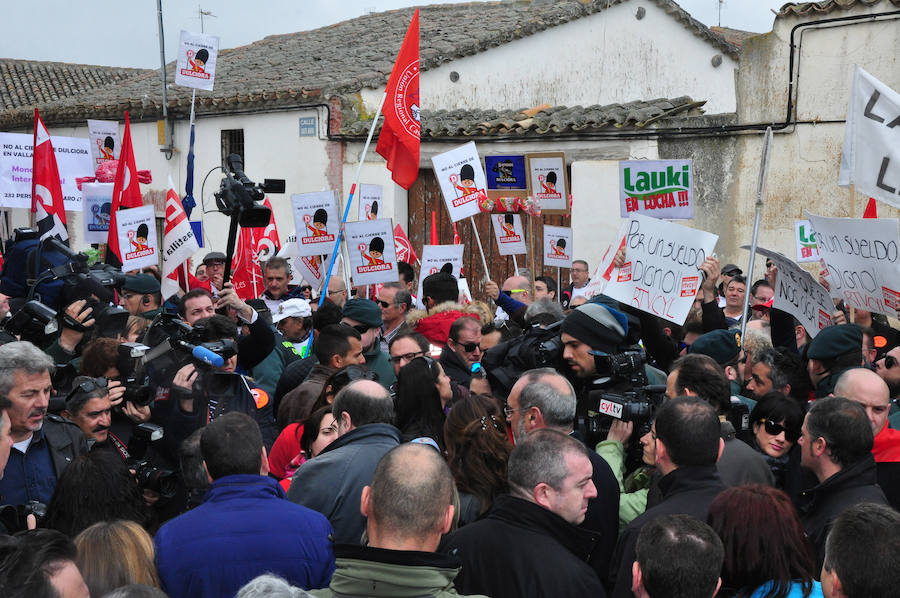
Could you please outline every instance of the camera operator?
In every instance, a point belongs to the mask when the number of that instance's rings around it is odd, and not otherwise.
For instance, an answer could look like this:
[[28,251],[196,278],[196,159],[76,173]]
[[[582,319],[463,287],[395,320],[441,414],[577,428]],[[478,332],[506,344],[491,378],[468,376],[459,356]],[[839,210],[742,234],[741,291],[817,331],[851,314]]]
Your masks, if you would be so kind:
[[627,334],[627,317],[618,311],[598,303],[587,303],[573,310],[563,321],[561,328],[561,338],[564,348],[563,357],[578,378],[587,379],[597,376],[595,357],[590,351],[600,351],[608,353],[616,353],[620,346],[625,341]]
[[79,346],[87,332],[91,331],[95,323],[93,312],[86,299],[79,299],[67,306],[64,312],[64,316],[61,320],[59,337],[46,349],[46,353],[58,364],[68,363],[76,359],[80,354]]
[[160,313],[162,301],[160,283],[153,275],[141,273],[127,276],[120,295],[119,304],[133,315],[139,315],[150,320]]

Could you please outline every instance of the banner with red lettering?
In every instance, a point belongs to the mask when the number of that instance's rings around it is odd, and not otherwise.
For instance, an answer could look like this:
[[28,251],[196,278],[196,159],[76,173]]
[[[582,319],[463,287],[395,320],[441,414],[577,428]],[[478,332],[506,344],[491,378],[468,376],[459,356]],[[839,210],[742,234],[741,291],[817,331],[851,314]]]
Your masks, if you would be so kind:
[[162,275],[161,290],[164,300],[177,293],[179,289],[186,290],[183,273],[180,277],[178,272],[183,272],[183,264],[196,252],[200,250],[192,228],[182,205],[181,199],[170,176],[169,187],[166,198],[165,213],[165,224],[162,251]]
[[474,141],[463,145],[433,157],[432,162],[435,175],[440,185],[443,197],[449,213],[451,221],[455,222],[481,212],[480,204],[488,205],[486,192],[487,182]]
[[527,253],[523,227],[520,214],[495,214],[491,215],[495,240],[498,246],[498,251],[501,256],[514,255]]
[[297,253],[298,257],[331,255],[340,228],[341,220],[339,216],[334,192],[328,191],[311,193],[295,194],[291,196],[292,207],[297,237]]
[[116,236],[121,253],[122,271],[138,270],[145,267],[159,265],[158,245],[153,206],[148,205],[134,208],[118,210],[116,222]]
[[692,159],[680,160],[644,160],[619,162],[619,187],[621,215],[625,219],[631,214],[638,213],[662,219],[692,219],[694,207]]
[[397,266],[397,257],[395,251],[390,219],[351,221],[345,224],[345,232],[349,256],[350,271],[353,284],[356,286],[398,281],[399,277]]

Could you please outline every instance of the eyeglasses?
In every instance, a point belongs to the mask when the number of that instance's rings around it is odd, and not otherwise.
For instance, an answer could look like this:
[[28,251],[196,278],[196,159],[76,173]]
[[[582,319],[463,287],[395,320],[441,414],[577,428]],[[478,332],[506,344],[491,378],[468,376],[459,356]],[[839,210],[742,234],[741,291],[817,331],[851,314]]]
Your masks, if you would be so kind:
[[764,428],[766,433],[773,436],[777,436],[784,432],[786,440],[790,442],[796,442],[800,434],[795,431],[789,430],[782,424],[777,423],[765,418],[758,420],[764,424]]
[[770,261],[767,261],[766,264],[766,269],[774,267],[774,263]]
[[353,325],[346,323],[341,323],[344,325],[354,329],[360,334],[364,334],[374,327],[364,324],[359,324]]
[[87,394],[97,390],[106,389],[108,385],[108,380],[104,377],[99,377],[82,381],[69,392],[65,398],[65,402],[67,402],[74,398],[77,394],[82,393]]
[[505,295],[510,296],[515,293],[525,293],[529,292],[525,289],[512,289],[510,290],[504,290],[502,291]]
[[512,414],[522,409],[520,408],[513,408],[508,405],[506,405],[502,408],[504,413],[507,418],[511,418]]
[[309,286],[301,286],[300,289],[302,291],[311,291],[313,287]]
[[345,288],[340,290],[331,290],[327,291],[327,294],[332,295],[330,294],[335,294],[339,293],[346,292]]
[[573,268],[572,267],[572,272],[583,273],[587,273],[588,271],[587,269]]
[[413,353],[408,353],[400,355],[390,357],[390,361],[394,363],[394,364],[398,364],[403,361],[411,361],[416,358],[424,356],[424,352],[415,352]]
[[451,339],[456,345],[461,347],[465,353],[472,353],[477,349],[481,349],[479,343],[472,342],[466,343],[461,343],[458,341]]
[[385,309],[393,305],[392,303],[389,303],[385,301],[379,300],[376,299],[375,301],[380,307]]

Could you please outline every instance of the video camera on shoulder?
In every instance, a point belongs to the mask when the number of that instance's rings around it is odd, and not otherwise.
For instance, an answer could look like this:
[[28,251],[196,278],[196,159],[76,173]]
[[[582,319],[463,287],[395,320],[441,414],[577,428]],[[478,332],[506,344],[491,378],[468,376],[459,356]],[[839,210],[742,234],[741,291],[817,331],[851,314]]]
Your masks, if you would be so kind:
[[562,358],[563,346],[560,336],[561,321],[544,328],[533,324],[523,335],[499,344],[487,351],[481,361],[492,387],[508,394],[514,384],[525,371],[537,368],[548,367],[564,372],[568,367]]

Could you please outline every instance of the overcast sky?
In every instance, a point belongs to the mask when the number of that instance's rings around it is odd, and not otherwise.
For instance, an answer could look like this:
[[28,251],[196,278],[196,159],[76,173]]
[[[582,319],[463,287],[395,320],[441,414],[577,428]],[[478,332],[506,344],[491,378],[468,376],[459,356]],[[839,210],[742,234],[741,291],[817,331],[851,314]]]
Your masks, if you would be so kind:
[[[147,68],[158,68],[159,62],[157,0],[34,0],[30,2],[12,1],[4,2],[3,13],[7,25],[0,39],[0,58],[11,58]],[[203,18],[205,31],[219,36],[222,49],[244,45],[270,35],[312,29],[369,13],[416,5],[453,2],[459,0],[435,0],[423,2],[408,0],[200,0],[162,0],[167,63],[174,58],[180,29],[200,32],[198,6],[216,16]],[[721,25],[756,32],[770,31],[774,16],[771,9],[778,9],[786,0],[724,0],[721,6]],[[712,26],[718,23],[719,0],[677,0],[682,7],[703,23]]]

